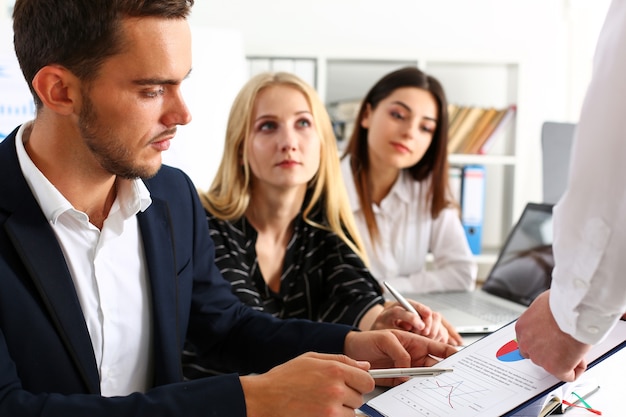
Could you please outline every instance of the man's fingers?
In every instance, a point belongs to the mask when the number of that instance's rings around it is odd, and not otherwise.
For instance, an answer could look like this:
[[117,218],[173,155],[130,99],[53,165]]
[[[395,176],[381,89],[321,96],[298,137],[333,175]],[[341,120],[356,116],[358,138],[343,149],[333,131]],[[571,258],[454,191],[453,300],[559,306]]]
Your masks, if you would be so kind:
[[340,362],[350,366],[356,367],[363,370],[369,370],[371,366],[368,361],[358,361],[349,357],[349,356],[342,354],[330,354],[314,352],[307,352],[302,356],[307,356],[319,359],[332,360]]

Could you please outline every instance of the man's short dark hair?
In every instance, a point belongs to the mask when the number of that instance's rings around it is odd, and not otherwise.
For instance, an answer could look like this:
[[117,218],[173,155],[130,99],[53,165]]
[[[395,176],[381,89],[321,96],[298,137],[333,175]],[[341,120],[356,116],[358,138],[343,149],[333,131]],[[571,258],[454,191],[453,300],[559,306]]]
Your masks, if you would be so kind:
[[42,104],[32,87],[32,81],[39,70],[47,65],[57,64],[66,68],[79,78],[88,81],[96,77],[99,68],[103,61],[121,51],[123,47],[120,27],[121,19],[131,17],[160,17],[170,19],[187,18],[195,0],[17,0],[14,5],[13,18],[14,44],[16,54],[25,78],[31,89],[37,108]]

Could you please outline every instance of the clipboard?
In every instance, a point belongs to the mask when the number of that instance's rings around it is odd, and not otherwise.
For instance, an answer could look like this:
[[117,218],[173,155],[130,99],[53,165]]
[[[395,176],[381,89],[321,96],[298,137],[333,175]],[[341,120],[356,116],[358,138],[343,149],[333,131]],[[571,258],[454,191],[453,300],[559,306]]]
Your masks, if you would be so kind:
[[[451,368],[455,371],[437,376],[413,379],[391,389],[370,400],[360,408],[361,412],[371,417],[409,417],[441,415],[463,417],[510,416],[526,406],[551,392],[564,383],[520,355],[515,338],[514,321],[497,331],[477,341],[455,354],[439,362],[436,367]],[[589,369],[626,346],[626,321],[618,321],[615,327],[602,342],[592,347],[586,356]]]

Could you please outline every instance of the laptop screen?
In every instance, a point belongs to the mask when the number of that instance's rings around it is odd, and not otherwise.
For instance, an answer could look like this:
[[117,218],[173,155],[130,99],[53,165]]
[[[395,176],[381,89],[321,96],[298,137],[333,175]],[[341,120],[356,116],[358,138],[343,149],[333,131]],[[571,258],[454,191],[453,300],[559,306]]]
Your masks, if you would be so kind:
[[542,292],[550,287],[552,271],[554,264],[552,249],[552,204],[546,204],[528,203],[517,223],[510,233],[493,267],[482,288],[487,292],[527,306]]

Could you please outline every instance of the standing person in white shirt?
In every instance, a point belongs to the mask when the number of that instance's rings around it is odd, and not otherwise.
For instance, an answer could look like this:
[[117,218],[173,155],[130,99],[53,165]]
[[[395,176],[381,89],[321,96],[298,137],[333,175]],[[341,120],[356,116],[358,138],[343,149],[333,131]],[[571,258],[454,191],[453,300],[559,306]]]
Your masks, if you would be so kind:
[[[477,270],[459,216],[458,210],[449,190],[447,152],[448,121],[447,102],[443,88],[437,80],[414,67],[406,67],[387,74],[372,87],[363,100],[341,166],[354,215],[370,261],[370,268],[376,279],[389,281],[399,292],[420,293],[453,290],[470,290],[474,288]],[[434,270],[425,270],[427,253],[434,255]]]
[[[551,289],[537,298],[515,324],[521,353],[563,381],[573,381],[583,373],[587,366],[584,356],[591,346],[602,340],[626,310],[626,281],[623,274],[626,269],[626,191],[623,178],[624,163],[626,159],[626,137],[623,111],[626,106],[626,85],[623,80],[626,69],[626,1],[614,0],[609,9],[597,46],[592,77],[583,106],[575,137],[570,168],[568,188],[554,210],[554,247],[555,265]],[[551,344],[544,343],[549,337]]]

